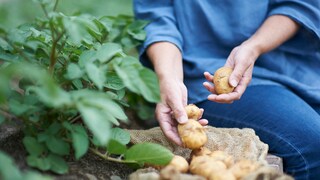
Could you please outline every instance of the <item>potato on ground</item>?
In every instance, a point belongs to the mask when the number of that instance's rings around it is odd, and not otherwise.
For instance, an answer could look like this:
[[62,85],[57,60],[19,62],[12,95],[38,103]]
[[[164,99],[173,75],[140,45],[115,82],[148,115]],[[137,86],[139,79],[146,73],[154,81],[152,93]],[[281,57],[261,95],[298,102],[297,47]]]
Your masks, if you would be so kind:
[[200,147],[199,149],[193,149],[190,155],[190,159],[192,159],[194,157],[207,155],[208,156],[212,153],[208,148],[204,147]]
[[188,172],[189,168],[189,164],[186,159],[181,156],[175,155],[174,156],[170,162],[167,166],[171,166],[181,173],[185,173]]
[[230,170],[234,175],[236,178],[237,179],[241,179],[246,176],[252,172],[256,171],[262,165],[257,162],[244,159],[245,160],[241,160],[234,164],[230,169]]
[[193,174],[199,175],[209,179],[212,174],[226,171],[227,169],[226,165],[223,162],[219,161],[215,161],[208,156],[199,156],[193,158],[190,164],[190,172]]
[[209,156],[213,158],[215,160],[221,161],[228,167],[226,168],[230,168],[234,163],[234,160],[232,156],[223,151],[213,151]]

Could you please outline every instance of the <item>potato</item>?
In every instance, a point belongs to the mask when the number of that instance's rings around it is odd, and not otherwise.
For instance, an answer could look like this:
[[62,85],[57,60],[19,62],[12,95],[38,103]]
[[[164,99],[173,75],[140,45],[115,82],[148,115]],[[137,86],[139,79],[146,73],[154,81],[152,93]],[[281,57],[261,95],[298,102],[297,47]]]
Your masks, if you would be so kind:
[[185,158],[184,158],[181,156],[175,155],[167,166],[171,166],[175,168],[177,170],[182,173],[186,173],[189,169],[189,165]]
[[208,156],[212,153],[208,148],[204,147],[200,147],[199,149],[193,149],[190,155],[191,159],[192,158],[196,156],[201,156],[208,155]]
[[209,180],[236,180],[235,176],[232,174],[233,173],[227,170],[223,170],[225,171],[219,171],[221,172],[214,173],[210,175]]
[[229,78],[233,70],[232,68],[226,67],[220,67],[214,74],[213,82],[215,89],[216,93],[219,94],[224,94],[231,93],[234,89],[234,87],[229,84]]
[[187,123],[178,125],[178,132],[183,144],[186,148],[193,149],[197,149],[201,147],[206,143],[208,139],[206,134],[205,129],[198,121],[191,119],[189,119]]
[[227,166],[227,168],[231,167],[234,163],[234,161],[233,157],[229,155],[225,152],[221,151],[213,151],[209,156],[213,158],[214,160],[221,161]]
[[257,162],[244,159],[245,160],[241,160],[234,164],[230,169],[230,170],[234,175],[236,178],[237,179],[241,179],[246,176],[250,173],[253,172],[258,169],[261,165],[262,164],[257,163]]
[[193,158],[190,164],[190,172],[194,174],[202,176],[206,178],[208,178],[212,175],[210,174],[218,173],[227,169],[225,164],[223,162],[219,161],[215,161],[208,156],[199,156]]
[[193,104],[190,104],[185,107],[186,114],[187,112],[188,119],[190,119],[199,120],[201,117],[201,111],[197,106]]

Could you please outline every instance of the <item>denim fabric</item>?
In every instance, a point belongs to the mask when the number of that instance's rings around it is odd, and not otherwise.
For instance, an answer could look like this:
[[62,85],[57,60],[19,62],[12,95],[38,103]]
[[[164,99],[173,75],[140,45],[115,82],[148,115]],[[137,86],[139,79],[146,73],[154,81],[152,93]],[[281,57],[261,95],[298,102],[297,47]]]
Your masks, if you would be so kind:
[[231,104],[221,104],[209,101],[202,101],[196,105],[205,109],[203,117],[209,120],[209,124],[216,127],[222,127],[253,128],[262,141],[269,145],[269,152],[283,158],[285,172],[293,176],[296,180],[307,179],[320,179],[320,105],[314,104],[311,106],[298,96],[282,86],[265,85],[249,86],[241,99]]

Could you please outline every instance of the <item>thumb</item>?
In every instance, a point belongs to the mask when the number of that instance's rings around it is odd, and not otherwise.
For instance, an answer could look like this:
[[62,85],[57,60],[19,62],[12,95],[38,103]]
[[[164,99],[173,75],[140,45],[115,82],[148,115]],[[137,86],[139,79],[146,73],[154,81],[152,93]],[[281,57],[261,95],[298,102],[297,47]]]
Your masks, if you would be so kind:
[[188,120],[188,118],[185,110],[183,106],[181,105],[173,109],[174,116],[175,118],[178,122],[178,123],[183,124],[187,122]]
[[246,67],[245,66],[241,64],[237,64],[234,68],[234,69],[229,78],[229,84],[234,87],[236,87],[238,85],[242,78],[246,70]]

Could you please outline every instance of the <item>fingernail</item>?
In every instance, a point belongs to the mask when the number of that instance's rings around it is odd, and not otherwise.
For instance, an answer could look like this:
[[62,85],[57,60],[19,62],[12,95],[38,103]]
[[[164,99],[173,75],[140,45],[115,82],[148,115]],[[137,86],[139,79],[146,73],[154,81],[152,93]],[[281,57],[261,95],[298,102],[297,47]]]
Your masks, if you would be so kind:
[[184,118],[178,118],[177,121],[182,124],[187,122],[188,120]]
[[238,83],[237,81],[233,79],[233,81],[232,79],[230,84],[234,87],[236,87]]

